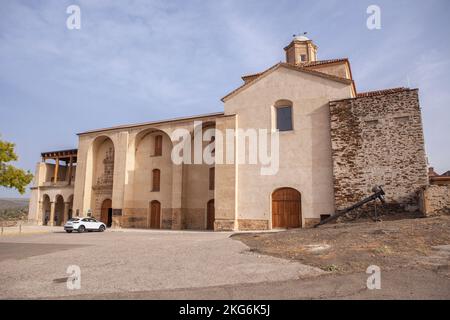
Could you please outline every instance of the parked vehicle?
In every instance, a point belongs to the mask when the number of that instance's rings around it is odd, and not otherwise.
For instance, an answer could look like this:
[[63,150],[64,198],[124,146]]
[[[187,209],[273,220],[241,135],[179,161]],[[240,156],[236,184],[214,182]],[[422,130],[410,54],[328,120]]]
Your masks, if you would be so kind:
[[64,230],[68,233],[70,233],[73,231],[77,231],[78,233],[82,233],[86,231],[97,231],[102,232],[106,230],[106,225],[102,222],[90,217],[76,217],[68,220],[64,226]]

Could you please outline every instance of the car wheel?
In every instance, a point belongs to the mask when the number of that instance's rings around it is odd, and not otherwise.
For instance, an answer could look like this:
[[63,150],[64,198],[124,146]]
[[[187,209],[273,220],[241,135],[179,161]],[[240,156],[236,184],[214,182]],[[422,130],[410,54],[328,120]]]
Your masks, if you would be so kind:
[[83,233],[85,231],[85,227],[84,226],[80,226],[78,229],[79,234],[80,233]]
[[99,228],[99,232],[104,232],[105,230],[105,226],[103,225],[102,224]]
[[67,233],[72,233],[72,230],[66,230]]

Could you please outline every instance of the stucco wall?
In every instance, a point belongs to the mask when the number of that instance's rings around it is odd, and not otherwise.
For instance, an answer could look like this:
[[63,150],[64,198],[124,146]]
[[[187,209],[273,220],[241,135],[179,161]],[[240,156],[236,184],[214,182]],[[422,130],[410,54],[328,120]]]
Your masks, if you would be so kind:
[[[174,121],[104,130],[83,134],[79,136],[78,158],[75,189],[74,211],[78,210],[80,215],[86,213],[88,209],[92,209],[94,196],[92,189],[96,176],[96,167],[101,165],[102,159],[96,156],[95,145],[97,141],[107,138],[111,140],[114,146],[114,168],[112,194],[112,206],[117,215],[113,216],[113,226],[134,227],[146,228],[148,224],[149,205],[152,200],[158,200],[161,204],[161,227],[177,229],[186,228],[186,221],[192,228],[204,228],[202,221],[206,221],[206,205],[208,200],[214,198],[214,191],[205,190],[204,186],[208,187],[208,166],[199,166],[192,170],[183,165],[176,165],[171,162],[170,156],[173,143],[170,139],[170,134],[177,129],[185,129],[192,132],[194,120],[200,120],[214,123],[217,115],[198,118]],[[158,193],[151,190],[151,172],[154,168],[161,169],[161,189]],[[163,155],[159,157],[152,157],[154,145],[153,139],[156,134],[163,134]],[[200,176],[190,182],[183,181],[183,175]],[[202,186],[197,193],[198,184],[199,180]],[[189,215],[194,212],[194,219]]]
[[428,180],[421,115],[418,97],[418,91],[407,89],[401,92],[330,102],[332,151],[335,201],[337,211],[354,203],[371,194],[371,189],[376,185],[383,185],[386,193],[387,207],[391,210],[406,210],[411,211],[418,210],[418,194],[421,188],[428,184]]
[[[290,100],[293,104],[294,131],[280,133],[279,170],[275,175],[262,176],[260,172],[261,165],[241,164],[237,165],[237,194],[236,219],[243,220],[255,220],[255,225],[261,226],[261,220],[268,221],[267,226],[271,227],[271,193],[279,187],[293,187],[302,193],[302,217],[304,226],[308,219],[319,219],[321,214],[329,214],[334,211],[334,205],[329,111],[328,104],[330,100],[347,98],[351,96],[351,86],[312,75],[284,68],[279,68],[230,99],[225,102],[225,115],[237,114],[237,128],[244,129],[266,129],[270,132],[273,128],[274,120],[274,105],[276,101],[283,99]],[[244,224],[249,229],[249,223]]]

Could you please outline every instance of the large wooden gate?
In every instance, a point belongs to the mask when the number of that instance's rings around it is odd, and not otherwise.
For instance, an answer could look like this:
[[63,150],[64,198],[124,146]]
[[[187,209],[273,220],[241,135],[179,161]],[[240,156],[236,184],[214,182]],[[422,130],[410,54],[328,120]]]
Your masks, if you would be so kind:
[[101,211],[101,216],[100,221],[106,224],[107,227],[111,227],[112,223],[112,203],[111,199],[105,199],[102,204]]
[[290,188],[282,188],[273,192],[272,197],[272,228],[297,228],[301,227],[301,223],[302,219],[301,214],[301,194],[297,190]]
[[149,228],[154,229],[160,229],[160,223],[161,209],[161,205],[159,201],[158,201],[155,200],[150,203],[150,211]]
[[207,206],[207,230],[214,230],[215,211],[214,204],[214,199],[212,199],[208,201]]

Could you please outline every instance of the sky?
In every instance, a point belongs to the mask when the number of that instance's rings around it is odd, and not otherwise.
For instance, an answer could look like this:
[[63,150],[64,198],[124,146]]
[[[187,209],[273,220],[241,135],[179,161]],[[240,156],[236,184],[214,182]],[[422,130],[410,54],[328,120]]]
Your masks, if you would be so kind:
[[[358,92],[403,86],[419,88],[428,163],[439,173],[450,170],[450,0],[414,1],[316,0],[310,1],[288,0],[230,0],[190,1],[147,0],[135,1],[50,0],[34,1],[2,0],[0,11],[0,138],[15,143],[19,159],[14,165],[34,172],[41,152],[77,148],[77,132],[117,125],[223,111],[222,97],[242,83],[241,75],[262,71],[284,59],[284,48],[292,39],[292,35],[304,32],[318,45],[318,59],[349,57]],[[369,30],[366,24],[368,6],[375,4],[381,8],[381,29]],[[81,29],[68,30],[66,8],[77,4],[81,10]],[[0,197],[19,197],[18,192],[0,187]]]

